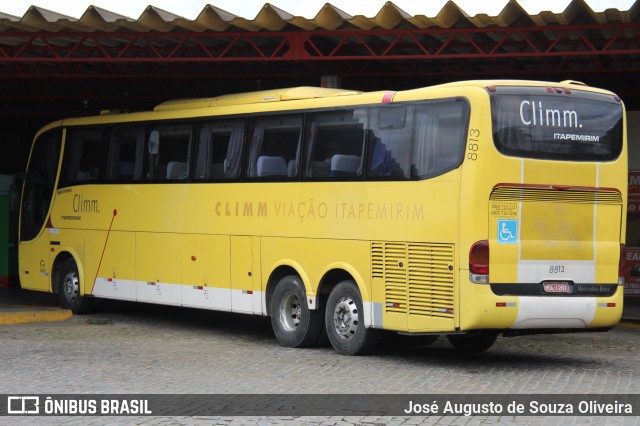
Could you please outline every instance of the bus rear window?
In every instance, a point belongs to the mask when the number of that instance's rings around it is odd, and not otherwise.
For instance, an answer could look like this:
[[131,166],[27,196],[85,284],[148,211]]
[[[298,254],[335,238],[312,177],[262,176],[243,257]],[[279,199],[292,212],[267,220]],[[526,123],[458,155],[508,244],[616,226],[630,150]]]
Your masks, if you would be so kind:
[[569,93],[554,91],[550,94],[546,88],[528,88],[502,87],[491,93],[492,120],[494,141],[498,150],[505,155],[529,158],[570,161],[613,161],[620,155],[622,147],[622,104],[611,95],[597,94],[574,90]]

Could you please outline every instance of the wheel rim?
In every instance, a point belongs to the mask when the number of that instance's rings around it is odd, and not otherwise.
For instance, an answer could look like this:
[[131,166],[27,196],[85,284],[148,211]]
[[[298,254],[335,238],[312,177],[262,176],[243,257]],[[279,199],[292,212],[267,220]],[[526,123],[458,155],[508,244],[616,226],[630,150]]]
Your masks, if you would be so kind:
[[297,296],[292,292],[287,292],[281,300],[279,308],[279,316],[282,327],[287,331],[293,331],[299,326],[301,319],[302,312],[301,305]]
[[64,276],[62,289],[65,297],[67,301],[71,303],[75,303],[78,299],[79,295],[79,281],[77,272],[71,271]]
[[337,334],[340,338],[347,340],[355,336],[359,322],[359,315],[356,303],[349,297],[342,297],[335,306],[334,313],[334,327]]

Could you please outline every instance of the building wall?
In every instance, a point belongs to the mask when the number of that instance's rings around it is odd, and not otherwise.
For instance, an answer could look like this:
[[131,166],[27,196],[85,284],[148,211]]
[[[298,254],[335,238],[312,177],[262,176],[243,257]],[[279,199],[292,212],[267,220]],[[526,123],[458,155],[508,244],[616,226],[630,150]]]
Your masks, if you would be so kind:
[[[639,206],[636,195],[638,188],[634,178],[636,174],[630,173],[629,186],[630,195],[629,198],[628,217],[626,243],[628,247],[640,247],[640,215],[638,211]],[[627,111],[627,132],[629,163],[629,170],[632,172],[640,171],[640,111]]]
[[628,133],[627,133],[629,152],[629,171],[640,171],[640,111],[627,111],[627,127]]

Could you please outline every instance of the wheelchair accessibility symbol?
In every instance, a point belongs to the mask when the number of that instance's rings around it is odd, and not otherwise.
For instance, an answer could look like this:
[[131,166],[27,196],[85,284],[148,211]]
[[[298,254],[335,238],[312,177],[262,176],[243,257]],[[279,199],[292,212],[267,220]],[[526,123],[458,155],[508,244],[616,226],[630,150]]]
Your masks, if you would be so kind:
[[498,237],[497,239],[499,244],[517,244],[517,232],[518,220],[498,220]]

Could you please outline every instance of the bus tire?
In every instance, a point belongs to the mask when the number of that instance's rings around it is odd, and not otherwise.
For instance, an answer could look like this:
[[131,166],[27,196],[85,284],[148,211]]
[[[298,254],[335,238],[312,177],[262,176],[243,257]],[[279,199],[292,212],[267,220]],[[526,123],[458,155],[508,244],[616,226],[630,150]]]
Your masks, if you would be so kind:
[[365,328],[363,304],[357,285],[350,279],[339,283],[331,292],[328,298],[325,315],[325,326],[330,343],[337,352],[344,355],[363,355],[373,350],[377,342],[378,336],[375,329]]
[[284,277],[278,283],[270,300],[270,312],[272,327],[277,340],[283,347],[311,347],[319,341],[322,330],[322,313],[317,310],[310,310],[306,302],[306,293],[299,277],[293,275]]
[[57,286],[60,302],[63,308],[71,310],[75,314],[80,314],[89,313],[91,301],[80,295],[80,280],[77,266],[74,260],[70,258],[65,260],[60,269]]
[[447,335],[447,338],[455,349],[462,352],[473,353],[482,352],[489,349],[495,342],[497,337],[497,333],[479,333],[475,334]]

